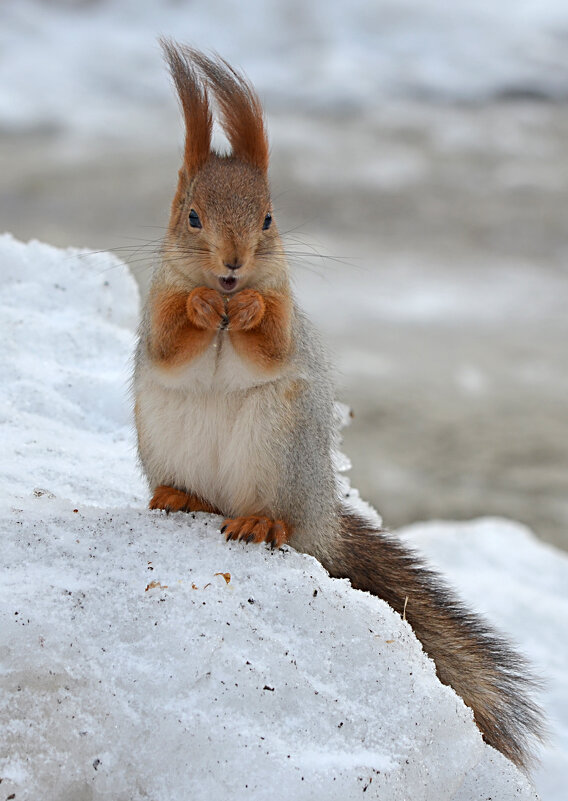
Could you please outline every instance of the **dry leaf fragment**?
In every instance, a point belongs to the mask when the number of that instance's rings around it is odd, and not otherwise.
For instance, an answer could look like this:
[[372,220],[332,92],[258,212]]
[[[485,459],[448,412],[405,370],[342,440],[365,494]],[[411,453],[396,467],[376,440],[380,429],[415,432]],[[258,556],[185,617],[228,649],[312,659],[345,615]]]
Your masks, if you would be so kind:
[[218,576],[222,576],[225,580],[227,584],[229,584],[231,579],[231,574],[227,572],[226,573],[218,572],[213,575]]
[[169,585],[163,585],[158,581],[152,581],[146,586],[145,591],[147,592],[148,590],[157,588],[162,589],[167,589]]

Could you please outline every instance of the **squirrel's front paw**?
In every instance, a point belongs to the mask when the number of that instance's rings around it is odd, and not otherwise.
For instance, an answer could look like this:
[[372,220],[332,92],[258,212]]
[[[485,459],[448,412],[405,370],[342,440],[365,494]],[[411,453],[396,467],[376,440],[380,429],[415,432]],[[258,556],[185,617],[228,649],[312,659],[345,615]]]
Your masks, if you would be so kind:
[[249,330],[254,328],[260,324],[265,312],[265,303],[263,298],[256,290],[250,289],[245,289],[229,299],[227,309],[229,320],[229,330]]
[[217,291],[207,287],[197,287],[190,292],[186,303],[187,314],[191,322],[198,328],[208,330],[214,330],[220,327],[226,323],[226,319],[224,303],[222,297]]

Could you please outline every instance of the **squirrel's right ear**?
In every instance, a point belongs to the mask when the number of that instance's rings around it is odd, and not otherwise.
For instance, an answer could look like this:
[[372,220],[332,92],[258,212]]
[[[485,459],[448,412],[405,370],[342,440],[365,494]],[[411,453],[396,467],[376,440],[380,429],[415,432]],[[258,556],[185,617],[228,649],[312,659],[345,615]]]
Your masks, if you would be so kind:
[[208,159],[210,154],[212,129],[212,116],[205,90],[189,60],[181,48],[177,47],[172,40],[161,38],[160,43],[174,83],[184,117],[185,125],[184,167],[188,178],[192,177],[205,163]]

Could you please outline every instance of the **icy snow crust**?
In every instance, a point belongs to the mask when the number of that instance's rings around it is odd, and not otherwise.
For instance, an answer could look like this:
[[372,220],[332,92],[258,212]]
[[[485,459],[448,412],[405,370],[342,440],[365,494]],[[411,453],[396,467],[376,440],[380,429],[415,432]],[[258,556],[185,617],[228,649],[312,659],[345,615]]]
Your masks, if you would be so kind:
[[135,284],[115,257],[58,250],[35,242],[24,245],[6,236],[0,238],[2,274],[0,301],[5,322],[0,410],[4,447],[0,517],[3,554],[0,588],[1,720],[0,776],[5,797],[67,801],[106,798],[129,801],[146,798],[180,799],[337,799],[364,798],[480,801],[491,795],[501,801],[537,798],[527,781],[509,762],[483,743],[467,708],[451,689],[441,685],[408,625],[384,603],[328,576],[315,560],[287,549],[276,551],[223,542],[216,516],[154,514],[145,509],[145,489],[136,470],[127,399],[128,372],[137,302]]

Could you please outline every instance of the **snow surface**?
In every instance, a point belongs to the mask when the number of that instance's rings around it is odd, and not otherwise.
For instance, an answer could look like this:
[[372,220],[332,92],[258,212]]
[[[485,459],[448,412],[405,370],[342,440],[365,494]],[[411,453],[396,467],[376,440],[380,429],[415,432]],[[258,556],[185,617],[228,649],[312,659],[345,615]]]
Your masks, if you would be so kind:
[[96,0],[87,4],[64,0],[2,0],[0,14],[0,124],[8,129],[67,129],[93,136],[128,137],[135,131],[137,139],[158,136],[164,120],[163,107],[174,108],[156,44],[158,35],[171,35],[205,49],[215,48],[232,62],[243,65],[269,105],[296,109],[302,105],[338,110],[369,109],[389,99],[413,98],[470,101],[510,95],[567,98],[568,72],[565,58],[568,8],[564,0],[461,0],[457,3],[446,0],[351,0],[348,11],[340,0],[313,0],[309,3],[250,0],[245,6],[226,0],[159,2],[155,0]]
[[[4,328],[0,400],[3,452],[0,516],[3,550],[0,598],[1,711],[0,776],[5,797],[67,801],[94,799],[313,799],[377,798],[470,801],[537,798],[529,783],[510,763],[483,742],[466,707],[451,689],[441,685],[408,625],[384,603],[328,576],[314,559],[287,549],[276,551],[224,543],[216,516],[166,515],[145,510],[146,491],[136,467],[128,397],[128,376],[137,306],[136,286],[125,268],[113,255],[63,251],[35,242],[25,245],[6,235],[0,238],[0,302]],[[405,532],[447,566],[475,606],[483,607],[516,637],[546,670],[560,741],[544,758],[550,788],[566,765],[568,712],[565,665],[568,559],[509,522],[492,520],[468,524],[430,524]],[[561,789],[542,796],[543,801],[561,801]]]

